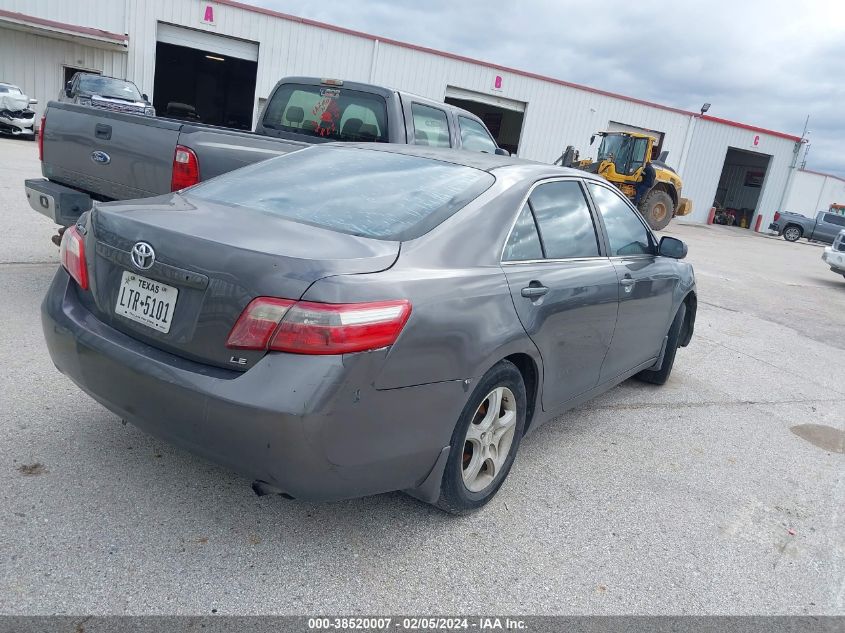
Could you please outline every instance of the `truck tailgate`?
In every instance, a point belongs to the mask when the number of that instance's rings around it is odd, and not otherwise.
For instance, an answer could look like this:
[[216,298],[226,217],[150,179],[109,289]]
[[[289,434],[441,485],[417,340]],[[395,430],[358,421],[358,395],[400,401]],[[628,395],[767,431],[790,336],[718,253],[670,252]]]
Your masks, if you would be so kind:
[[159,195],[170,191],[173,158],[182,123],[174,121],[122,113],[113,113],[73,104],[50,102],[46,114],[42,174],[52,181],[110,199],[127,199]]

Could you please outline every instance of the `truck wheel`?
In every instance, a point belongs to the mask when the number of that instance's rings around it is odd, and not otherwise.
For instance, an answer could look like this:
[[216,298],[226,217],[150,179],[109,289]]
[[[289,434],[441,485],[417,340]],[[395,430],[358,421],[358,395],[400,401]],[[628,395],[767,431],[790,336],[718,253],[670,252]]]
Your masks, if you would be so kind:
[[783,234],[784,239],[789,242],[794,242],[798,240],[802,235],[802,231],[800,227],[793,225],[789,225],[784,229]]
[[686,304],[682,303],[679,308],[668,331],[668,338],[661,368],[658,370],[643,370],[634,376],[641,381],[648,382],[653,384],[662,385],[666,383],[671,373],[673,366],[680,339],[680,335],[686,313]]
[[503,360],[494,366],[479,382],[468,401],[456,425],[451,442],[451,448],[442,480],[440,497],[436,505],[447,512],[454,514],[464,514],[481,507],[495,495],[507,476],[517,452],[523,432],[527,407],[526,391],[520,371],[510,362]]
[[650,226],[654,230],[662,230],[668,225],[672,218],[674,213],[674,206],[671,198],[667,192],[660,190],[652,190],[639,205],[639,210]]

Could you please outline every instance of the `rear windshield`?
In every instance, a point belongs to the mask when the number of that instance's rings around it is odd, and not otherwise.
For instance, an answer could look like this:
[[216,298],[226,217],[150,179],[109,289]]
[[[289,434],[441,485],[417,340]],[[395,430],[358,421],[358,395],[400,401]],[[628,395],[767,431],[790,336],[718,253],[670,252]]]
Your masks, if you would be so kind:
[[474,199],[494,183],[494,177],[485,171],[441,161],[389,152],[324,145],[299,151],[233,171],[193,187],[187,192],[188,196],[233,206],[232,221],[237,222],[238,213],[265,213],[291,220],[357,236],[387,240],[411,240],[426,233]]
[[131,82],[114,78],[94,75],[84,75],[79,78],[78,91],[84,93],[93,94],[105,97],[135,101],[141,101],[142,97],[136,86]]
[[338,141],[367,142],[387,142],[387,120],[385,99],[378,95],[338,87],[283,84],[274,94],[267,106],[263,122],[265,127]]

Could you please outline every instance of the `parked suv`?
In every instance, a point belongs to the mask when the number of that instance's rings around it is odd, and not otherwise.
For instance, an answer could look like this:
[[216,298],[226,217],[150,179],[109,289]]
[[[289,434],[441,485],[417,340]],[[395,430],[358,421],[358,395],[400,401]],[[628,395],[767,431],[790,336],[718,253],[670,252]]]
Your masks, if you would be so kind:
[[93,73],[85,73],[79,72],[73,76],[59,96],[59,101],[96,107],[108,110],[155,117],[156,113],[146,94],[142,94],[134,83],[127,80]]

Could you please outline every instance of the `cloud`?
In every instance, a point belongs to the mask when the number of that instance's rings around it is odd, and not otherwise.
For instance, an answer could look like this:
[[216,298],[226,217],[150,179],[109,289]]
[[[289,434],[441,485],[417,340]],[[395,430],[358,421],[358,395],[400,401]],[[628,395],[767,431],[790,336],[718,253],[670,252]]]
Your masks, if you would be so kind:
[[694,3],[670,3],[648,0],[594,3],[553,0],[425,0],[324,0],[312,3],[296,3],[289,0],[249,0],[253,4],[385,37],[422,45],[694,111],[706,101],[712,103],[712,115],[799,135],[809,114],[811,147],[807,167],[845,176],[845,154],[842,150],[845,91],[842,69],[845,58],[845,2],[828,0],[810,2],[711,0]]

